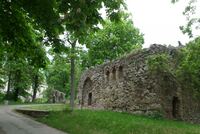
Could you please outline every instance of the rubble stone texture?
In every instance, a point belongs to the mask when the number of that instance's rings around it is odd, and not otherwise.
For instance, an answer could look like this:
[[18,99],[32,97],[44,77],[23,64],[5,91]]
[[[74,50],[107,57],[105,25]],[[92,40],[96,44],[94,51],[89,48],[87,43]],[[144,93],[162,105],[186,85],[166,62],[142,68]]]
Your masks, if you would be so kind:
[[161,75],[157,74],[153,74],[148,68],[147,59],[148,61],[149,56],[165,53],[172,57],[174,56],[178,48],[172,47],[168,47],[160,45],[153,44],[150,48],[141,50],[119,59],[112,62],[103,64],[93,68],[88,69],[83,73],[79,82],[78,89],[78,95],[79,103],[81,107],[91,107],[97,109],[105,109],[122,112],[127,112],[137,114],[141,114],[157,116],[161,115],[161,116],[172,119],[179,119],[192,122],[200,122],[200,103],[192,98],[193,93],[183,89],[176,79],[172,74],[166,72]]
[[50,97],[49,98],[49,102],[54,103],[65,103],[66,102],[65,93],[61,92],[57,90],[53,90],[51,93]]

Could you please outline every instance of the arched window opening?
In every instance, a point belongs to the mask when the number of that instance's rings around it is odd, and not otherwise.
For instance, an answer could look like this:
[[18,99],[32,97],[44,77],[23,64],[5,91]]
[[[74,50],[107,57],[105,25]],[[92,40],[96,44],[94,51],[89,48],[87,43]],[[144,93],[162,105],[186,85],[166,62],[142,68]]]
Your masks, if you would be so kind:
[[109,71],[106,71],[106,81],[109,81],[109,77],[110,73]]
[[112,80],[116,80],[116,69],[114,68],[112,72]]
[[124,67],[120,66],[118,72],[118,78],[123,78],[123,68]]

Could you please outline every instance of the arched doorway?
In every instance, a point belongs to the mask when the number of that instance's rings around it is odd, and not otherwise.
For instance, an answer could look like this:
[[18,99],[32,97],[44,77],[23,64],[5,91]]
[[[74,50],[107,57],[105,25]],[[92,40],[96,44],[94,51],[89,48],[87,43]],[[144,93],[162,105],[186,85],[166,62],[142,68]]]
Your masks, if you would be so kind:
[[173,118],[179,118],[180,116],[180,101],[178,97],[173,97],[172,104],[172,114]]
[[81,102],[82,106],[86,104],[87,105],[92,105],[92,91],[91,93],[92,87],[92,82],[90,78],[87,78],[84,83],[82,93],[82,104]]

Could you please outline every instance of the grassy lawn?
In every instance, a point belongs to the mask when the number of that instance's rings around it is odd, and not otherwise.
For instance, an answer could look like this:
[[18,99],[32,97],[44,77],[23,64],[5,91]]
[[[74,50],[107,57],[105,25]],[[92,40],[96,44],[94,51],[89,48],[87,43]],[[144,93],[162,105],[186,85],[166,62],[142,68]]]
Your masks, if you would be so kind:
[[67,105],[61,104],[32,104],[34,105],[30,105],[22,107],[22,109],[33,110],[37,110],[52,111],[62,111],[66,109],[67,109]]
[[194,125],[187,123],[175,121],[171,121],[162,119],[155,119],[147,117],[131,115],[130,114],[113,112],[109,111],[103,111],[81,110],[76,110],[72,112],[66,110],[61,112],[57,111],[51,112],[51,114],[47,117],[46,117],[39,119],[39,121],[61,130],[62,130],[69,133],[70,134],[200,134],[200,125]]

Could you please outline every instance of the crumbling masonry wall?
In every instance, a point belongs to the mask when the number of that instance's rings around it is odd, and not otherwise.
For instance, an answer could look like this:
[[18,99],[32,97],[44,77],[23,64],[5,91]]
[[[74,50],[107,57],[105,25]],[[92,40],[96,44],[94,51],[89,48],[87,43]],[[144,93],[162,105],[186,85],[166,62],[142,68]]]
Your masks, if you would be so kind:
[[[153,44],[150,48],[141,50],[137,52],[112,62],[101,65],[94,68],[89,69],[83,73],[79,83],[78,90],[78,94],[79,104],[83,107],[90,107],[104,109],[110,109],[110,110],[127,112],[139,114],[160,114],[167,118],[173,118],[191,121],[198,122],[199,118],[197,118],[199,109],[198,103],[193,101],[189,96],[188,98],[188,93],[182,89],[180,85],[173,76],[172,74],[166,73],[156,75],[151,73],[148,68],[147,59],[152,55],[165,53],[171,56],[175,53],[177,48],[169,48],[161,45],[157,45]],[[197,108],[190,108],[194,106]]]

